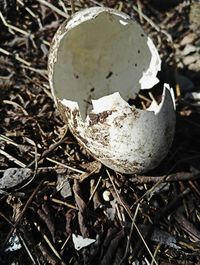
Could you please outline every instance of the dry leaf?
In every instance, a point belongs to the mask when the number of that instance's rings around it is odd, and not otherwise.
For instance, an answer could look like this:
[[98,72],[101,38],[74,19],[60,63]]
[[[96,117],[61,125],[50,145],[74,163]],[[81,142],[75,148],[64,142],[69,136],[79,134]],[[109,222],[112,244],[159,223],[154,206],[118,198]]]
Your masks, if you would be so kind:
[[24,181],[28,179],[31,175],[33,171],[31,169],[27,168],[8,168],[3,172],[3,176],[0,180],[0,189],[7,189],[15,187],[15,186],[20,184]]

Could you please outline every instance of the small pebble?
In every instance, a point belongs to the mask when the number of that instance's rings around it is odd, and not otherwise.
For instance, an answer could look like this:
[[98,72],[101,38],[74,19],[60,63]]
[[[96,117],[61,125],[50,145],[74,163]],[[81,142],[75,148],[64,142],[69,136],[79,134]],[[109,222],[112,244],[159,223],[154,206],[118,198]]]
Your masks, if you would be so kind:
[[107,201],[111,201],[112,199],[112,195],[110,191],[106,190],[102,193],[104,194],[102,195],[104,200]]

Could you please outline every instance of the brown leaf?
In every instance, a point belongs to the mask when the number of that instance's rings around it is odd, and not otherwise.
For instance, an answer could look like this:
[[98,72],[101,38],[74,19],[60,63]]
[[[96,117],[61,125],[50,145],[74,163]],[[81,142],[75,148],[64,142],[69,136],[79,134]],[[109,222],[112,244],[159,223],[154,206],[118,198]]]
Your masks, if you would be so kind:
[[200,231],[188,220],[181,214],[176,214],[175,218],[178,223],[183,230],[188,234],[191,241],[196,242],[200,242]]
[[86,225],[86,204],[82,198],[81,197],[81,193],[80,186],[78,180],[75,179],[74,182],[73,189],[75,196],[75,200],[78,207],[79,212],[78,213],[78,218],[80,230],[83,237],[89,237],[89,233],[87,228]]
[[76,214],[75,210],[73,209],[69,209],[71,210],[68,210],[65,216],[66,220],[66,232],[71,235],[72,233],[72,223],[75,218]]
[[49,209],[46,205],[42,205],[42,209],[38,209],[37,212],[40,218],[43,220],[47,227],[52,237],[53,241],[54,242],[55,242],[55,238],[54,237],[55,233],[55,229],[54,222],[52,219],[52,214],[51,214]]
[[[100,264],[103,265],[112,264],[116,264],[116,259],[119,260],[120,258],[118,254],[120,253],[121,259],[122,257],[122,251],[120,251],[120,245],[124,237],[124,231],[122,230],[121,229],[111,241],[108,246],[107,250],[102,258],[102,260]],[[125,246],[125,244],[122,244],[121,247]]]

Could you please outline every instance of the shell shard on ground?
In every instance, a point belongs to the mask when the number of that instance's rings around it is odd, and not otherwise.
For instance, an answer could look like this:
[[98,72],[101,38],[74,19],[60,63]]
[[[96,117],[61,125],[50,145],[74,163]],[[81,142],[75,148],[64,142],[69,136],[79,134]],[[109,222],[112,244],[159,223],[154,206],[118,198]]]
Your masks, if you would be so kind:
[[150,89],[159,81],[156,76],[162,65],[157,51],[151,39],[147,37],[139,25],[128,16],[116,10],[98,7],[85,10],[75,14],[71,19],[64,23],[55,35],[49,58],[49,76],[51,89],[61,115],[80,144],[85,147],[88,152],[105,165],[117,171],[128,174],[145,172],[157,166],[166,155],[172,142],[175,124],[174,99],[173,91],[168,85],[164,85],[162,100],[160,105],[153,101],[150,107],[146,110],[137,109],[127,103],[129,98],[133,98],[141,89]]
[[80,235],[78,235],[72,234],[72,238],[74,245],[75,249],[77,250],[81,250],[83,248],[88,246],[92,244],[96,241],[96,239],[84,238]]

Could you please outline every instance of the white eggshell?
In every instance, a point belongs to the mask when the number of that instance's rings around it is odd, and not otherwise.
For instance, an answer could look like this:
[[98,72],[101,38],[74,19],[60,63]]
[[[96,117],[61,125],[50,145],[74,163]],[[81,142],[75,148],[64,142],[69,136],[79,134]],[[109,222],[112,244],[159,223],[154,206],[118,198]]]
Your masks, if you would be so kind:
[[173,90],[166,84],[163,91],[162,100],[159,106],[154,101],[148,110],[141,110],[129,105],[126,100],[134,97],[142,89],[150,89],[159,81],[156,76],[160,68],[161,62],[157,51],[152,41],[146,35],[138,24],[125,14],[113,9],[96,7],[87,9],[77,13],[70,19],[63,24],[54,37],[49,57],[49,78],[53,96],[63,119],[67,122],[70,129],[81,145],[85,147],[88,152],[105,165],[117,171],[124,173],[141,173],[156,167],[166,155],[173,139],[175,120],[174,101]]
[[96,241],[95,239],[85,238],[84,238],[80,235],[78,235],[72,234],[72,238],[74,245],[75,249],[77,250],[81,250],[83,248],[88,246],[92,244]]

